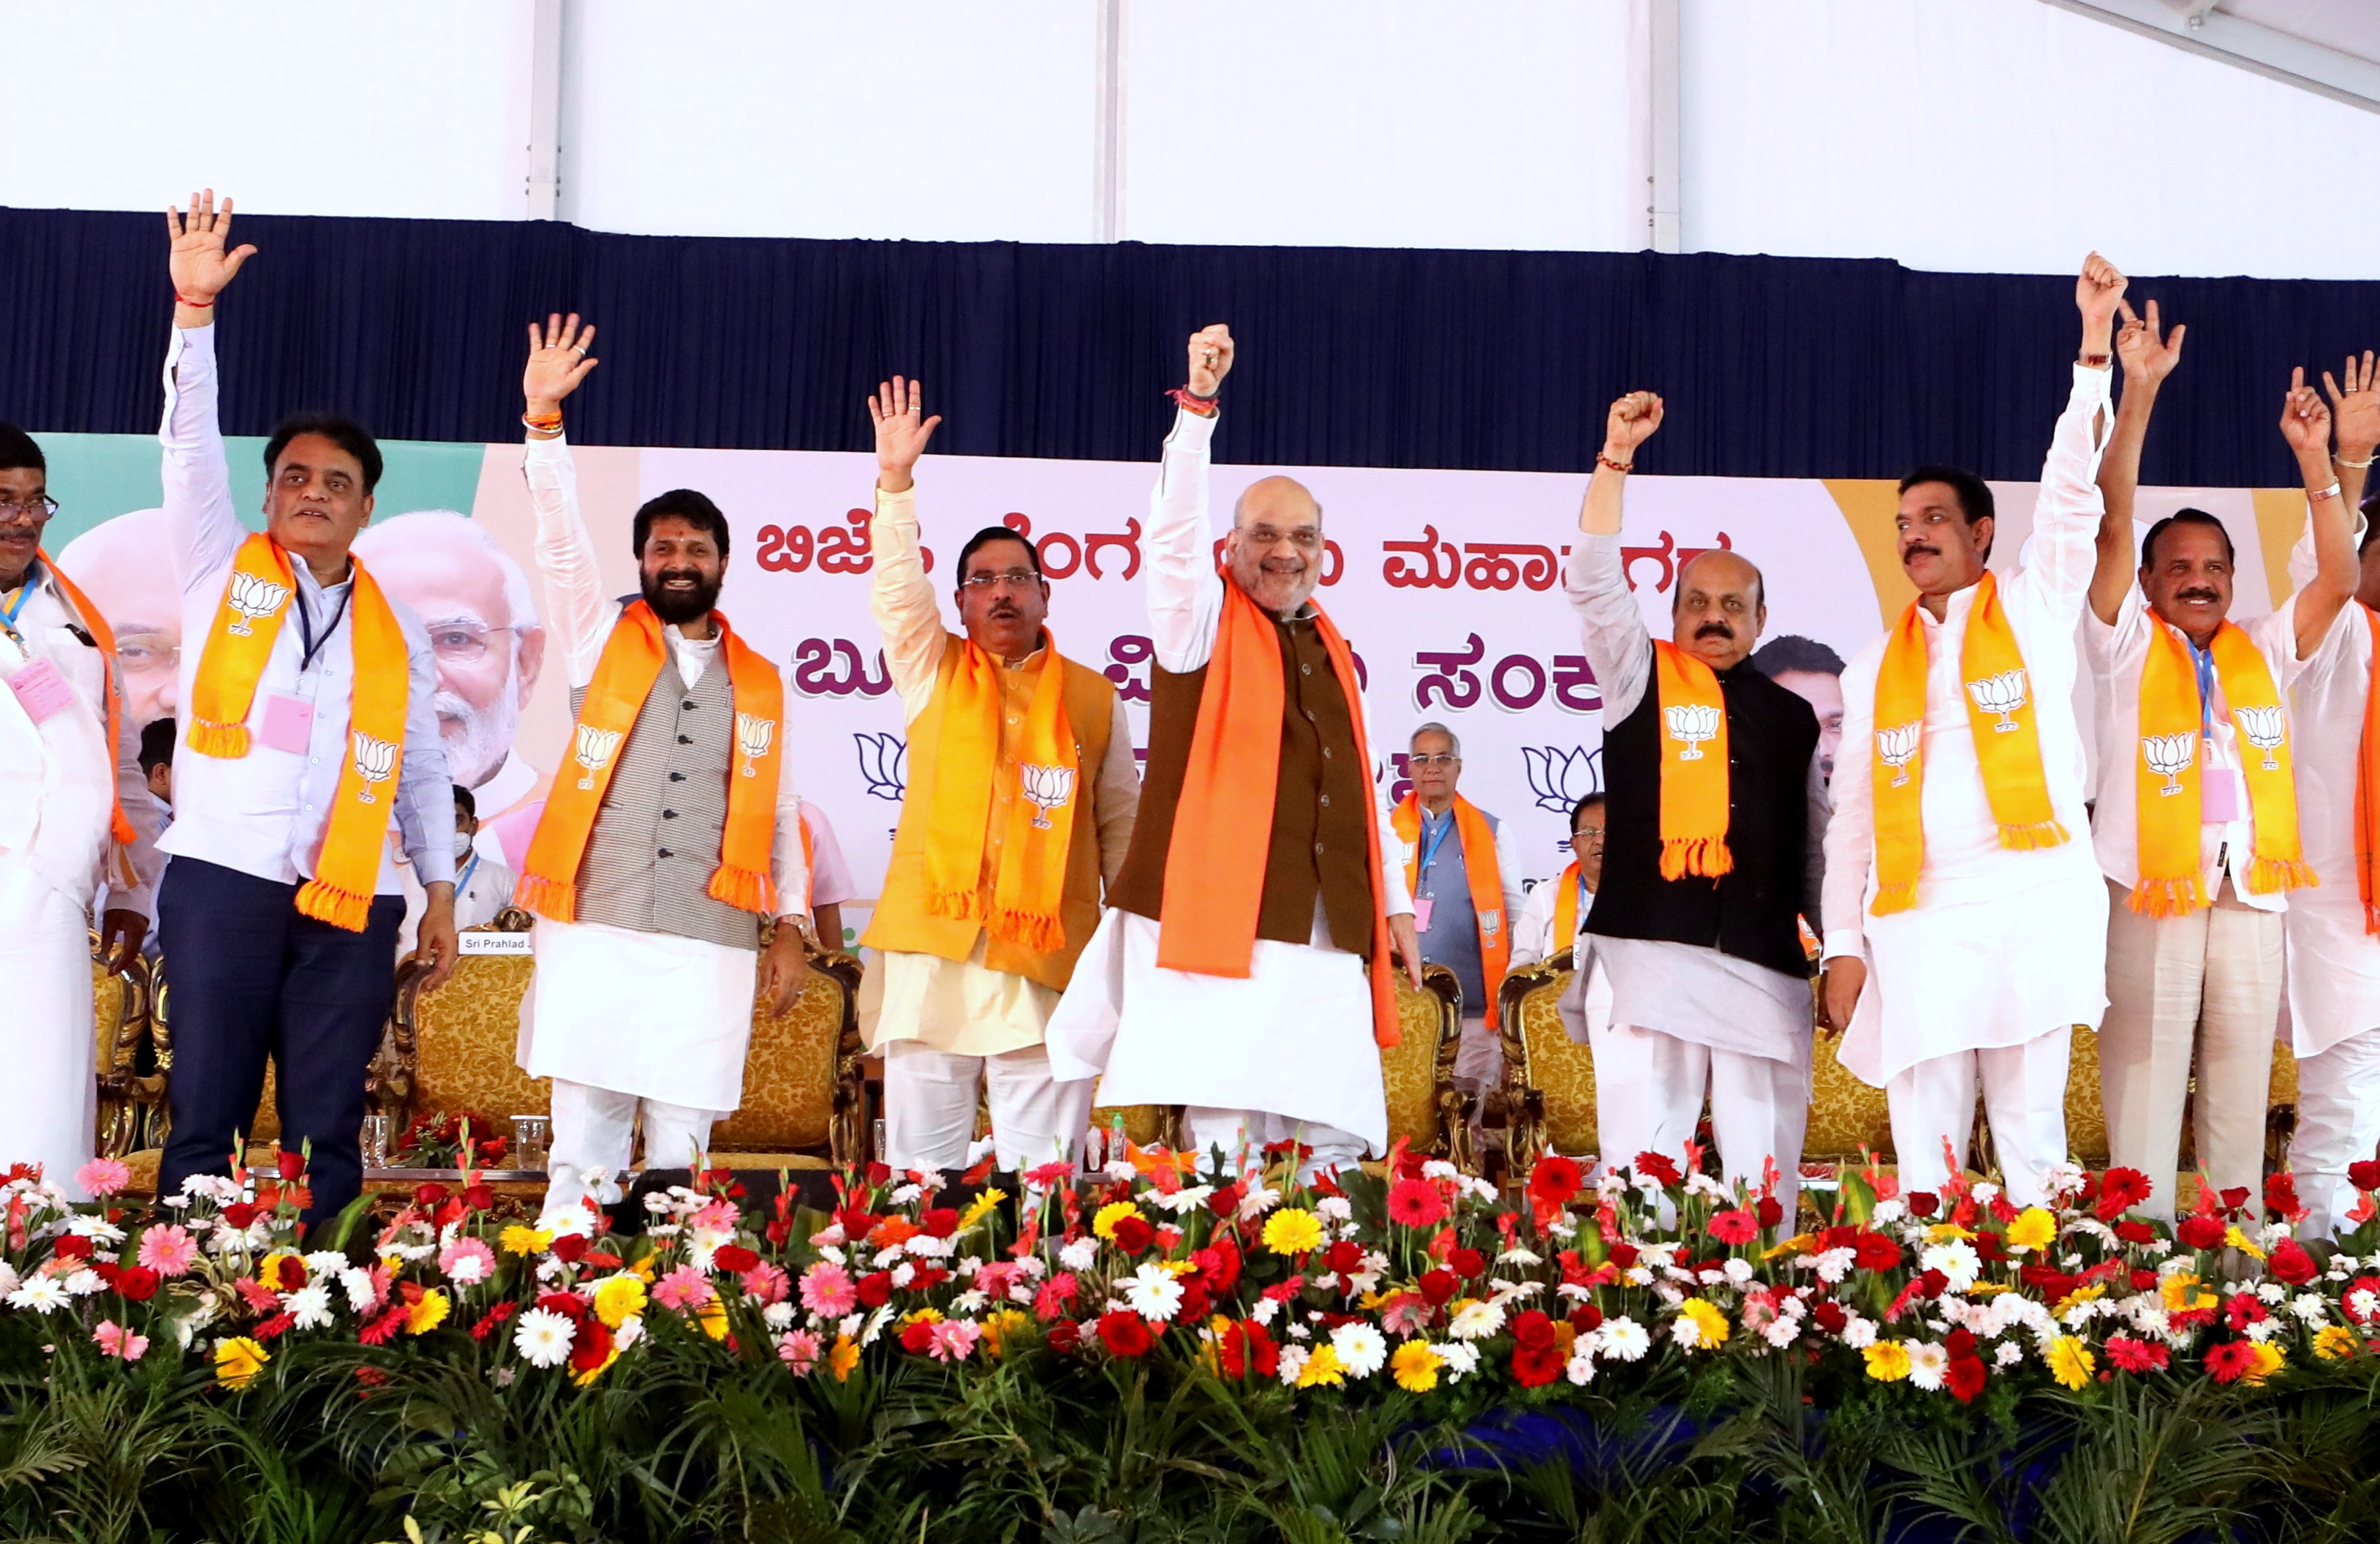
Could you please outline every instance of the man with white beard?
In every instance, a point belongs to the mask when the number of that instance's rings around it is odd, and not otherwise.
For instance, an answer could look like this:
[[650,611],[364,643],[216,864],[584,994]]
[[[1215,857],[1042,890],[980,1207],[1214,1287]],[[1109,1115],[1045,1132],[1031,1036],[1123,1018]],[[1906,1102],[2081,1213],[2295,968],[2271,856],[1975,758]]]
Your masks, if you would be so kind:
[[472,790],[482,821],[503,814],[529,796],[539,774],[514,749],[518,719],[540,675],[546,642],[532,588],[525,573],[486,528],[456,510],[410,511],[368,528],[355,546],[389,594],[413,608],[427,626],[438,660],[437,715],[455,787]]

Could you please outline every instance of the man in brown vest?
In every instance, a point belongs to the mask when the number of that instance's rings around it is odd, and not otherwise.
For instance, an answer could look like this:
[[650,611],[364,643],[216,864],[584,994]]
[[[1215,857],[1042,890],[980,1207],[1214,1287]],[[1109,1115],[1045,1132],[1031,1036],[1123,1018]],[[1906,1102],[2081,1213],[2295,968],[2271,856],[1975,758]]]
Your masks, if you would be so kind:
[[999,1165],[1019,1172],[1070,1156],[1087,1126],[1090,1085],[1055,1081],[1043,1043],[1045,1027],[1099,917],[1102,883],[1114,881],[1130,843],[1140,788],[1132,739],[1116,690],[1101,673],[1061,655],[1044,625],[1050,593],[1033,545],[1005,526],[979,530],[957,554],[955,589],[964,637],[946,631],[921,553],[912,473],[940,418],[922,418],[921,383],[896,377],[869,400],[879,458],[870,602],[907,722],[909,785],[881,894],[864,941],[883,954],[860,1004],[869,1046],[885,1055],[886,1160],[896,1168],[945,1173],[965,1167],[980,1089],[987,1091]]
[[1402,865],[1380,860],[1396,841],[1378,796],[1352,653],[1312,598],[1323,560],[1320,505],[1289,478],[1262,478],[1240,495],[1219,576],[1208,521],[1208,444],[1234,346],[1220,324],[1190,338],[1188,380],[1168,443],[1147,536],[1153,646],[1150,739],[1140,821],[1099,933],[1050,1027],[1051,1060],[1061,1077],[1103,1076],[1102,1104],[1184,1104],[1191,1144],[1234,1163],[1262,1144],[1294,1139],[1312,1148],[1310,1169],[1346,1164],[1388,1145],[1378,1046],[1395,1043],[1395,1007],[1388,971],[1391,942],[1418,984],[1419,954]]

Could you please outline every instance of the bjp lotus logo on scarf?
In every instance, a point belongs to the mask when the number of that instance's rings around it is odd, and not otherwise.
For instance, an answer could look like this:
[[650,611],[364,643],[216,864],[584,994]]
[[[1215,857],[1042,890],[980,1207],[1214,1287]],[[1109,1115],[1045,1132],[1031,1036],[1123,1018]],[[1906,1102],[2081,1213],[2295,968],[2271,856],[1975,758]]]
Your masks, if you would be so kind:
[[2264,752],[2262,770],[2275,772],[2280,770],[2273,753],[2284,743],[2286,736],[2286,722],[2284,709],[2277,705],[2236,708],[2234,714],[2241,734],[2252,747]]
[[1051,829],[1050,812],[1067,806],[1073,796],[1076,774],[1074,768],[1021,762],[1020,771],[1025,797],[1036,807],[1037,813],[1031,823],[1037,829]]
[[1876,730],[1877,755],[1896,774],[1889,786],[1904,786],[1911,781],[1905,767],[1917,754],[1921,739],[1922,721]]
[[230,626],[226,632],[238,636],[252,636],[252,623],[272,616],[286,602],[292,592],[290,588],[259,576],[234,570],[231,577],[225,604],[238,614],[240,619]]
[[2142,743],[2143,757],[2151,771],[2166,779],[2166,784],[2158,789],[2160,796],[2177,796],[2183,791],[2178,776],[2192,766],[2195,758],[2198,735],[2194,732],[2143,736]]
[[1998,715],[1999,721],[1994,725],[1996,733],[2015,733],[2020,728],[2011,716],[2025,706],[2027,700],[2026,672],[2020,667],[1966,683],[1970,694],[1981,711]]
[[352,738],[352,754],[354,769],[364,784],[358,800],[362,803],[375,803],[374,785],[390,778],[396,765],[397,747],[392,742],[357,732]]
[[754,763],[769,754],[777,721],[750,713],[737,712],[735,717],[738,744],[746,764],[742,767],[742,776],[750,777],[757,775]]
[[624,738],[624,732],[579,724],[577,729],[574,749],[575,760],[586,771],[576,784],[581,791],[594,788],[594,776],[605,768]]
[[1678,757],[1680,760],[1700,760],[1703,756],[1700,745],[1716,737],[1718,731],[1720,709],[1710,705],[1682,704],[1666,707],[1663,711],[1670,737],[1686,746]]

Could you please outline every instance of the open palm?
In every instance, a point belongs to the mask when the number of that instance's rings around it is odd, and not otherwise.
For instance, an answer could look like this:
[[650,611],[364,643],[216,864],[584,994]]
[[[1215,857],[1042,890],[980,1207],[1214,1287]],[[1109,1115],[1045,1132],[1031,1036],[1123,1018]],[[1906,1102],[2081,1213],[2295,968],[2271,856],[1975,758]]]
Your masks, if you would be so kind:
[[528,326],[530,353],[523,374],[523,395],[533,410],[551,410],[576,390],[598,362],[588,351],[597,330],[590,323],[581,328],[579,316],[574,312],[566,318],[552,313],[542,328],[533,322]]
[[192,195],[187,213],[171,208],[166,211],[170,240],[169,269],[176,294],[187,302],[210,303],[226,287],[256,249],[250,245],[226,249],[233,213],[233,201],[225,195],[218,211],[212,188]]

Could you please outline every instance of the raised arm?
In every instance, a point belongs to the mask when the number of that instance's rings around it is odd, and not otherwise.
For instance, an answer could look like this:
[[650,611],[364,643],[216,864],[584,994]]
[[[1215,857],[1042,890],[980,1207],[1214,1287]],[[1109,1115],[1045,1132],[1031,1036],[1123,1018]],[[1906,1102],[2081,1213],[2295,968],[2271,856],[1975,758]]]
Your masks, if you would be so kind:
[[175,330],[164,369],[165,413],[161,428],[163,498],[177,578],[185,589],[205,582],[227,565],[247,533],[233,507],[226,458],[218,422],[213,324],[216,300],[256,249],[248,245],[226,250],[234,203],[226,195],[218,212],[212,190],[192,195],[188,212],[167,209],[170,273],[176,292]]
[[2325,386],[2332,403],[2336,448],[2334,462],[2350,523],[2361,533],[2360,512],[2375,446],[2380,446],[2380,373],[2374,351],[2365,350],[2360,361],[2351,353],[2343,363],[2344,391],[2327,371],[2324,374]]
[[2316,564],[2316,576],[2296,592],[2292,619],[2298,660],[2310,659],[2344,605],[2354,596],[2360,576],[2354,546],[2353,518],[2330,465],[2331,413],[2318,392],[2305,384],[2302,368],[2293,371],[2292,383],[2281,415],[2280,430],[2295,454],[2307,489]]
[[2014,583],[2035,590],[2057,614],[2072,618],[2089,602],[2095,574],[2104,505],[2095,479],[2111,425],[2109,403],[2114,319],[2127,284],[2124,275],[2095,251],[2086,261],[2074,286],[2082,324],[2080,351],[2073,367],[2069,401],[2055,428],[2042,474],[2035,508],[2032,560]]
[[1584,651],[1601,693],[1605,725],[1616,724],[1638,706],[1651,675],[1650,638],[1627,582],[1621,543],[1624,486],[1635,455],[1663,421],[1663,403],[1656,394],[1633,391],[1614,401],[1608,412],[1606,439],[1582,504],[1580,526],[1583,540],[1573,544],[1564,590],[1580,624]]
[[941,418],[922,416],[922,383],[895,376],[867,399],[874,425],[879,472],[871,535],[872,567],[868,606],[884,643],[888,670],[910,721],[926,709],[948,634],[922,560],[914,492],[914,469]]
[[525,443],[524,471],[538,525],[533,554],[547,589],[549,637],[565,660],[567,685],[574,689],[589,684],[611,625],[594,549],[578,505],[574,464],[562,432],[562,405],[599,362],[589,351],[596,329],[573,313],[566,318],[552,314],[543,327],[528,324],[529,356],[523,375]]
[[1225,325],[1217,322],[1189,337],[1185,395],[1208,405],[1203,412],[1184,405],[1165,444],[1144,545],[1148,557],[1151,637],[1157,663],[1170,671],[1183,674],[1203,665],[1211,655],[1221,600],[1209,526],[1209,443],[1220,412],[1215,404],[1234,359],[1235,346]]
[[2118,302],[2124,322],[2114,341],[2114,351],[2122,370],[2124,388],[2096,479],[2105,505],[2100,520],[2089,601],[2093,614],[2103,622],[2112,623],[2134,580],[2135,559],[2132,528],[2140,460],[2148,423],[2162,380],[2178,365],[2187,325],[2176,324],[2169,335],[2160,336],[2158,302],[2147,300],[2144,317],[2135,316],[2127,303]]

